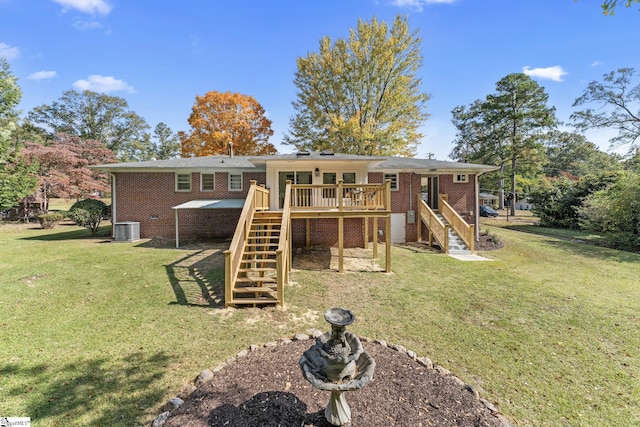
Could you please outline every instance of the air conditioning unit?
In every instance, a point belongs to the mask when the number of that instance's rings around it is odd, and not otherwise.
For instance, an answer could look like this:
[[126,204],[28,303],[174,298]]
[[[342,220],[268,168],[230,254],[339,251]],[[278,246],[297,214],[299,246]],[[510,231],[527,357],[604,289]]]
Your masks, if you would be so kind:
[[114,224],[115,233],[114,240],[117,242],[131,242],[135,241],[140,240],[140,222],[119,222]]

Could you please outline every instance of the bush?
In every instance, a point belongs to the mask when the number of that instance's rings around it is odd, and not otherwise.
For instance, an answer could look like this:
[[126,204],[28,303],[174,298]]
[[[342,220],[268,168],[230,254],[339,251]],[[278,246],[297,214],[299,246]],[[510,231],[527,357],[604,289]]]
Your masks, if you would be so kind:
[[77,202],[69,209],[68,216],[78,225],[84,227],[90,230],[92,236],[96,236],[99,227],[102,220],[108,218],[110,215],[110,209],[105,203],[100,200],[92,199],[85,199]]
[[40,224],[43,229],[51,229],[55,227],[59,222],[63,220],[64,216],[63,214],[57,212],[53,213],[48,213],[39,215],[38,218]]

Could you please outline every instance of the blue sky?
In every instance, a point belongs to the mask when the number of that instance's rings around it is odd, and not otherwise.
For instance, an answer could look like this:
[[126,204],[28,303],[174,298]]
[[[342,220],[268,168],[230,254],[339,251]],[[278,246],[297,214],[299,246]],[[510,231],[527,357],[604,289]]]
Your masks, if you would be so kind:
[[[23,90],[23,98],[19,108],[25,113],[36,106],[55,102],[67,89],[92,90],[126,98],[130,109],[146,119],[152,128],[161,121],[176,131],[189,129],[187,121],[196,97],[212,90],[237,92],[253,96],[265,109],[274,129],[272,141],[281,153],[293,152],[293,147],[280,145],[294,111],[291,105],[296,93],[293,82],[297,58],[317,50],[321,37],[345,38],[360,18],[368,22],[373,17],[391,24],[398,13],[408,17],[410,27],[420,32],[424,62],[420,74],[424,91],[432,96],[426,107],[431,115],[422,129],[424,135],[417,156],[447,159],[456,133],[451,121],[451,110],[458,105],[467,105],[495,91],[495,83],[511,72],[527,72],[545,88],[560,120],[568,121],[573,101],[582,94],[588,83],[619,67],[640,68],[640,8],[619,8],[614,17],[602,17],[599,0],[212,0],[208,1],[128,0],[0,0],[0,56],[6,57]],[[606,150],[611,132],[588,132],[587,137]]]

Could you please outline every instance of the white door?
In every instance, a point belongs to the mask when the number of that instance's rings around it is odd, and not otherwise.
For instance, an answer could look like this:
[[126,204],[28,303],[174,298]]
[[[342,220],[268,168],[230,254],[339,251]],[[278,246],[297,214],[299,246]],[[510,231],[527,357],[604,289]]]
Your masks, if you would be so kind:
[[391,213],[391,243],[406,243],[406,234],[405,230],[406,226],[406,213]]

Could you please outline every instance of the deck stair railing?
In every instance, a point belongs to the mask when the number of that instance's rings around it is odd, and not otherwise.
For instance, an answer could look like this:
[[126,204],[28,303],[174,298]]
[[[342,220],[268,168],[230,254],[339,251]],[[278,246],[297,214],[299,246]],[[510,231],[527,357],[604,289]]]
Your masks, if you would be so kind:
[[[443,252],[448,254],[449,250],[449,225],[442,222],[431,208],[418,196],[418,215],[420,222],[424,223],[427,229],[428,234],[427,241],[429,246],[433,246],[434,242],[437,242]],[[419,223],[417,228],[418,234],[418,241],[423,241],[422,232],[422,228]]]
[[279,243],[282,213],[269,211],[269,190],[257,185],[257,181],[251,181],[251,185],[232,240],[229,248],[225,253],[225,306],[241,304],[278,303],[276,284],[278,280],[274,276],[276,263],[275,256],[276,249]]
[[473,224],[469,224],[461,217],[459,213],[452,208],[449,204],[446,196],[439,194],[438,199],[440,213],[451,226],[455,232],[465,244],[471,253],[475,253],[475,227]]

